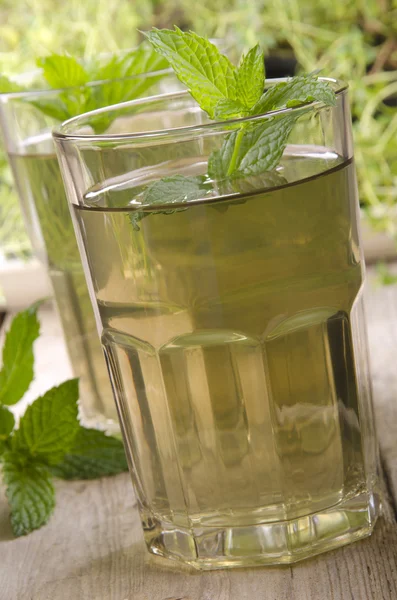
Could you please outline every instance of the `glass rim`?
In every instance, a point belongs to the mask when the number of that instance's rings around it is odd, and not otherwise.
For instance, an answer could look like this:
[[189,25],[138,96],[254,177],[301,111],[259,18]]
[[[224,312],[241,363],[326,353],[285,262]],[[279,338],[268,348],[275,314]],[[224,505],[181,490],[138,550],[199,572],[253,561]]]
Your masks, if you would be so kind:
[[[122,82],[143,78],[163,76],[164,75],[173,73],[172,68],[168,68],[132,75],[126,77],[110,78],[92,81],[90,81],[82,85],[74,86],[70,86],[62,88],[35,89],[31,89],[14,92],[0,92],[0,102],[32,97],[40,97],[50,95],[58,94],[69,91],[75,90],[79,90],[92,87],[98,87],[101,85],[113,83]],[[81,115],[76,115],[73,119]],[[103,109],[95,109],[99,111]],[[97,111],[89,111],[93,113]],[[88,114],[89,112],[81,114]]]
[[[314,101],[294,107],[279,109],[252,116],[241,117],[222,121],[213,120],[209,123],[157,130],[149,130],[141,132],[98,134],[89,133],[89,134],[76,133],[68,131],[70,127],[79,124],[104,113],[115,112],[131,107],[153,104],[162,100],[168,100],[184,98],[190,95],[188,89],[178,92],[174,92],[145,97],[104,107],[75,116],[54,127],[52,131],[53,138],[57,141],[94,143],[103,142],[116,142],[134,140],[150,140],[154,142],[156,138],[178,137],[200,132],[214,133],[227,127],[234,126],[248,122],[254,122],[272,118],[282,114],[293,114],[305,112],[309,109],[319,109],[327,107],[322,101]],[[319,77],[319,79],[333,84],[336,96],[341,96],[348,88],[348,84],[342,80],[329,77]],[[290,81],[291,77],[273,78],[266,80],[265,85],[269,83],[274,84]]]

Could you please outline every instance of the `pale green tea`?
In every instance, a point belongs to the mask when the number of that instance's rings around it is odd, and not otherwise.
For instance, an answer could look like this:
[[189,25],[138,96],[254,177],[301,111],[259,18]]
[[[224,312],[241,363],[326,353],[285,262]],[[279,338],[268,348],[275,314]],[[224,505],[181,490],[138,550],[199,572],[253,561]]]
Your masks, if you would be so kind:
[[10,159],[19,188],[19,192],[27,218],[30,236],[34,244],[36,255],[47,265],[70,359],[75,376],[80,377],[80,397],[84,416],[87,422],[92,421],[94,425],[101,424],[108,429],[117,431],[117,415],[100,341],[98,337],[95,319],[86,283],[57,159],[54,154],[35,154],[11,154]]
[[[356,227],[358,207],[353,163],[332,153],[304,151],[285,155],[272,188],[249,191],[236,197],[211,197],[181,205],[139,209],[140,187],[136,189],[126,174],[123,185],[108,182],[87,192],[82,206],[73,206],[83,240],[103,326],[102,338],[133,462],[135,483],[144,518],[145,539],[154,552],[206,565],[244,564],[245,552],[250,564],[266,562],[288,562],[293,554],[302,557],[340,544],[339,537],[357,530],[362,537],[372,526],[372,482],[367,482],[363,464],[367,461],[361,442],[358,396],[368,394],[368,382],[357,375],[366,368],[366,357],[353,355],[354,322],[361,314],[362,268]],[[194,174],[207,168],[191,164]]]

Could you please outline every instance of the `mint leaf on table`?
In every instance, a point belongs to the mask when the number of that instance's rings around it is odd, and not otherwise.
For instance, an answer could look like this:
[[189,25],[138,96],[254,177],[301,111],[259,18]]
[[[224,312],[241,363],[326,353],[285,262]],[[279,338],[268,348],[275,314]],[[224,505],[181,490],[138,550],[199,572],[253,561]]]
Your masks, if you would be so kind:
[[[117,439],[110,437],[99,431],[82,428],[79,423],[77,407],[78,393],[78,379],[72,379],[50,390],[28,407],[16,431],[14,416],[5,404],[0,404],[0,458],[2,466],[1,472],[11,510],[11,523],[15,536],[24,535],[46,523],[53,511],[55,504],[55,494],[51,479],[53,475],[67,479],[91,479],[102,476],[115,474],[127,470],[127,464],[122,443]],[[7,334],[3,350],[3,368],[0,374],[2,401],[8,404],[16,403],[33,378],[33,359],[32,346],[39,333],[39,325],[36,314],[39,302],[20,313],[14,318]]]
[[18,402],[22,397],[29,387],[33,379],[33,344],[39,334],[39,323],[37,317],[37,305],[34,306],[20,313],[14,318],[6,335],[2,356],[3,360],[3,364],[0,374],[0,404],[12,405]]
[[159,29],[155,28],[145,34],[157,52],[163,56],[170,64],[179,80],[187,86],[192,96],[199,104],[203,110],[207,112],[210,118],[214,118],[216,105],[221,100],[229,99],[238,100],[236,76],[236,68],[226,56],[222,55],[216,46],[206,39],[192,32],[183,32],[175,26],[175,30]]
[[83,66],[73,57],[67,55],[53,54],[49,56],[40,58],[36,62],[37,66],[42,69],[44,78],[52,89],[59,89],[71,87],[83,86],[89,81],[89,75]]
[[0,443],[5,441],[10,435],[15,425],[15,420],[14,416],[11,411],[8,410],[6,406],[0,405]]
[[51,473],[56,477],[69,480],[76,479],[93,479],[105,476],[114,475],[128,470],[127,462],[122,442],[114,437],[108,436],[102,431],[80,427],[75,438],[73,445],[70,450],[64,457],[62,461],[51,467]]
[[3,477],[6,488],[6,494],[11,510],[11,524],[15,536],[22,536],[44,525],[52,514],[55,504],[55,492],[48,472],[43,466],[27,461],[26,457],[14,452],[7,452],[3,457]]
[[71,379],[50,390],[28,407],[20,422],[19,427],[12,439],[12,449],[21,453],[25,453],[36,460],[48,464],[55,464],[60,461],[72,446],[79,427],[77,416],[78,379]]

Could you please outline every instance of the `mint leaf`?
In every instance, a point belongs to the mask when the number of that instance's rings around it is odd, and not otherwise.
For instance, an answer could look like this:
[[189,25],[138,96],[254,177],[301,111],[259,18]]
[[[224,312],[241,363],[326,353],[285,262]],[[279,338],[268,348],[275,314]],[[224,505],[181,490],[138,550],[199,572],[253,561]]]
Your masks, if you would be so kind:
[[37,304],[15,316],[6,335],[5,342],[3,348],[3,364],[0,374],[0,404],[12,405],[19,401],[23,396],[29,387],[33,379],[33,344],[39,334],[39,323],[37,317]]
[[232,174],[236,177],[255,175],[274,169],[278,165],[288,140],[289,136],[296,121],[296,116],[281,116],[267,121],[261,124],[256,124],[250,127],[245,131],[238,149],[236,162]]
[[[151,184],[145,189],[142,199],[143,204],[151,206],[154,205],[165,205],[155,214],[171,214],[178,211],[185,210],[185,208],[173,208],[171,205],[186,202],[205,197],[211,188],[210,184],[205,177],[201,176],[193,177],[188,177],[180,175],[176,175],[161,179]],[[151,213],[137,210],[128,216],[135,230],[139,230],[138,222]]]
[[312,101],[320,101],[329,106],[335,105],[335,94],[331,87],[327,82],[319,80],[314,75],[303,75],[292,78],[287,82],[283,82],[276,84],[268,89],[262,96],[251,110],[252,115],[262,114],[273,110],[292,107]]
[[[210,156],[208,167],[209,176],[214,180],[221,181],[231,176],[240,178],[244,176],[257,175],[275,168],[280,160],[295,122],[300,115],[287,114],[278,116],[261,123],[244,124],[239,130],[228,135],[221,148]],[[281,108],[300,105],[313,100],[321,101],[328,105],[335,104],[335,95],[331,87],[325,82],[319,81],[312,75],[294,78],[285,83],[277,84],[265,92],[260,99],[251,110],[251,115],[258,114]]]
[[246,194],[252,192],[256,192],[262,189],[279,187],[288,183],[284,177],[276,171],[266,171],[258,175],[247,176],[240,179],[233,179],[232,183],[234,191],[238,191],[239,193]]
[[226,56],[222,55],[212,43],[192,32],[183,32],[175,26],[175,31],[164,29],[154,29],[145,34],[157,52],[165,58],[171,65],[180,81],[188,87],[191,94],[199,104],[208,114],[210,118],[214,119],[216,106],[220,100],[229,99],[238,100],[236,81],[236,68]]
[[228,135],[226,137],[220,149],[220,150],[213,151],[209,157],[208,164],[208,174],[211,179],[215,181],[221,181],[228,177],[228,173],[229,169],[235,149],[237,137],[239,132],[235,131]]
[[57,54],[53,54],[44,58],[39,58],[36,62],[37,66],[42,68],[44,77],[51,88],[58,89],[81,86],[85,85],[89,80],[89,75],[82,65],[74,58],[70,56]]
[[151,75],[150,73],[156,71],[163,70],[169,67],[167,61],[162,57],[158,55],[152,47],[142,43],[138,48],[131,51],[121,56],[115,56],[91,73],[93,81],[110,80],[106,83],[92,87],[92,94],[91,103],[93,108],[100,106],[105,106],[131,100],[140,96],[161,79],[165,75]]
[[51,98],[43,96],[37,96],[36,99],[27,98],[26,102],[34,106],[43,113],[43,114],[61,122],[68,119],[72,116],[68,109],[59,97],[55,97]]
[[[97,61],[93,62],[90,68],[85,69],[78,60],[70,56],[55,54],[40,59],[36,62],[43,70],[43,75],[50,87],[57,91],[55,96],[41,95],[23,100],[28,103],[33,105],[45,115],[58,121],[63,121],[79,114],[109,105],[124,102],[142,96],[155,84],[165,76],[164,72],[160,74],[150,74],[156,71],[165,69],[169,66],[166,60],[157,54],[151,46],[143,44],[136,49],[119,56],[115,56],[101,64]],[[118,113],[100,115],[91,123],[96,133],[101,133],[107,129]],[[98,85],[87,86],[88,81],[98,82]]]
[[237,92],[239,100],[248,108],[251,108],[261,97],[263,93],[265,81],[264,58],[264,54],[257,44],[241,60],[237,72]]
[[281,158],[290,134],[296,120],[296,116],[289,115],[276,117],[261,123],[250,124],[227,136],[220,149],[211,155],[208,164],[208,173],[212,180],[221,181],[229,177],[238,178],[259,174],[274,169],[278,164]]
[[112,57],[103,64],[97,67],[91,71],[91,80],[96,81],[107,80],[130,77],[155,71],[166,69],[169,67],[168,62],[161,56],[149,45],[145,44],[141,44],[138,48],[129,51],[121,55],[117,55]]
[[78,431],[72,447],[61,462],[50,468],[53,475],[60,478],[69,480],[74,479],[92,479],[105,476],[114,475],[128,470],[128,467],[123,445],[121,441],[102,432],[97,430],[80,427]]
[[237,118],[249,115],[249,110],[242,104],[237,100],[223,99],[218,101],[215,107],[214,112],[214,118],[218,120],[224,120]]
[[52,514],[55,504],[55,492],[48,473],[42,466],[33,464],[17,453],[7,452],[3,458],[3,476],[6,487],[6,493],[11,509],[11,523],[13,531],[16,536],[22,536],[44,525]]
[[3,75],[0,75],[0,94],[7,93],[12,93],[24,91],[24,88],[14,82],[7,77]]
[[12,431],[14,427],[15,423],[15,419],[13,414],[4,406],[0,405],[0,443],[8,438]]
[[12,439],[12,448],[17,451],[26,453],[32,457],[47,464],[54,464],[60,461],[72,446],[79,427],[77,416],[78,379],[71,379],[50,390],[28,407],[20,422],[19,427]]

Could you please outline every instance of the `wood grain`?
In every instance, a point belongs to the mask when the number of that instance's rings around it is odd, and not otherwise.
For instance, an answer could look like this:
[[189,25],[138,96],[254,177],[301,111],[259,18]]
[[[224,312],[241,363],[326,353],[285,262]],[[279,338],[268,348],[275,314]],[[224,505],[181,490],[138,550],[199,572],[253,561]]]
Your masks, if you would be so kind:
[[[376,289],[372,286],[367,289],[367,306],[373,378],[375,408],[385,479],[384,514],[371,538],[291,567],[236,570],[200,573],[148,555],[144,548],[138,515],[128,475],[91,482],[57,483],[57,506],[54,516],[46,527],[25,538],[13,540],[8,521],[8,511],[4,496],[0,495],[0,600],[397,600],[397,525],[396,521],[397,473],[397,316],[397,287]],[[55,368],[56,356],[52,353]]]

